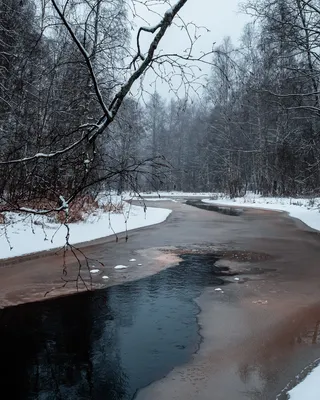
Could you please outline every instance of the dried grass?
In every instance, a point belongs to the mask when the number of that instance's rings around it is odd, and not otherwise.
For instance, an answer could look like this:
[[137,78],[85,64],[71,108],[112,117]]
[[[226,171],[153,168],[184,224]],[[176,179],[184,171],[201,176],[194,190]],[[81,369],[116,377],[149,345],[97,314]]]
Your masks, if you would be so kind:
[[[113,203],[109,202],[105,204],[99,204],[95,197],[88,195],[87,195],[76,198],[69,206],[68,215],[68,222],[71,223],[85,221],[89,215],[96,214],[100,210],[104,212],[116,213],[118,214],[123,212],[123,203]],[[51,210],[57,208],[58,204],[45,199],[40,200],[26,201],[20,204],[18,206],[35,210]],[[59,212],[51,212],[45,215],[53,222],[65,223],[66,218],[66,214],[64,210]],[[0,207],[0,225],[5,223],[5,215],[1,211],[1,205]]]
[[123,203],[116,203],[114,204],[112,203],[108,203],[101,206],[101,207],[104,212],[109,212],[119,214],[123,212]]
[[[99,208],[99,204],[98,203],[93,196],[87,195],[85,196],[79,197],[72,202],[69,206],[68,215],[68,221],[69,223],[84,221],[88,215],[92,214],[95,210]],[[60,211],[56,217],[57,221],[61,223],[65,222],[66,215],[64,211]]]
[[[68,222],[72,223],[74,222],[78,222],[86,220],[88,216],[93,214],[100,209],[104,212],[121,213],[123,210],[123,203],[110,203],[99,205],[98,201],[94,197],[87,195],[88,196],[83,196],[73,201],[69,207],[68,218]],[[63,211],[57,214],[57,221],[61,223],[65,221],[65,212]]]

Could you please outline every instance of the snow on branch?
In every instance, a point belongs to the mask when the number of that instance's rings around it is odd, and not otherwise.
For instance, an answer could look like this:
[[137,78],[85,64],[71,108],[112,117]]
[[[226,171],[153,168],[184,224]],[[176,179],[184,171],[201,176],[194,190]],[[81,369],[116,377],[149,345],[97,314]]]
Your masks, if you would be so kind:
[[160,23],[156,26],[158,30],[155,36],[150,45],[146,56],[140,66],[136,70],[129,78],[127,82],[123,85],[121,89],[116,95],[112,101],[110,105],[110,109],[112,113],[117,113],[125,97],[131,89],[134,82],[138,80],[152,63],[156,49],[157,49],[160,42],[164,36],[167,30],[170,26],[173,20],[180,10],[186,4],[187,0],[179,0],[172,8],[165,13]]
[[136,40],[137,46],[137,53],[135,57],[133,59],[130,64],[130,68],[135,65],[136,61],[140,58],[143,62],[145,59],[145,58],[141,52],[140,41],[140,36],[143,31],[146,32],[150,33],[152,34],[156,32],[156,30],[160,28],[161,24],[160,23],[152,27],[140,27],[138,31]]
[[[76,33],[72,28],[65,15],[65,7],[62,11],[55,0],[51,0],[53,7],[77,48],[78,48],[85,62],[93,84],[96,97],[104,113],[96,124],[91,124],[81,125],[77,130],[86,128],[90,128],[88,132],[82,134],[81,138],[64,148],[49,153],[39,152],[31,156],[10,160],[0,161],[0,165],[30,162],[36,159],[53,158],[69,152],[77,148],[86,140],[89,144],[94,142],[99,135],[104,132],[109,125],[114,119],[124,100],[130,91],[133,85],[145,72],[152,64],[155,58],[155,54],[160,42],[166,33],[173,20],[184,5],[186,4],[187,0],[180,0],[171,8],[165,12],[160,22],[153,27],[140,27],[138,34],[138,52],[129,65],[134,64],[139,58],[142,62],[121,87],[110,102],[109,107],[106,104],[99,86],[99,83],[89,54],[78,38]],[[139,39],[141,32],[156,33],[149,46],[146,56],[142,55],[140,50]]]
[[[64,154],[69,152],[73,149],[77,147],[86,139],[87,135],[83,135],[81,138],[70,145],[60,150],[55,151],[51,153],[46,153],[40,152],[33,155],[33,156],[10,160],[4,161],[0,161],[0,165],[9,164],[15,164],[19,163],[32,161],[36,159],[47,158],[47,159],[56,157],[56,156]],[[95,127],[98,125],[94,125]]]

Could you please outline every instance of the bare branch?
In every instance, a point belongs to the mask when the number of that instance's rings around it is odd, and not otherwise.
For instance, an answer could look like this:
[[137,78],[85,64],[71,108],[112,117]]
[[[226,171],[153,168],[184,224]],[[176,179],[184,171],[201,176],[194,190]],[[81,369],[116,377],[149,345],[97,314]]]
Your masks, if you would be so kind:
[[108,119],[112,120],[112,116],[110,111],[105,104],[103,97],[100,91],[99,85],[93,68],[89,54],[79,41],[76,35],[73,31],[70,25],[66,19],[64,13],[60,9],[57,4],[55,0],[51,0],[53,5],[61,20],[71,36],[74,42],[80,51],[87,65],[94,87],[98,100],[105,114]]

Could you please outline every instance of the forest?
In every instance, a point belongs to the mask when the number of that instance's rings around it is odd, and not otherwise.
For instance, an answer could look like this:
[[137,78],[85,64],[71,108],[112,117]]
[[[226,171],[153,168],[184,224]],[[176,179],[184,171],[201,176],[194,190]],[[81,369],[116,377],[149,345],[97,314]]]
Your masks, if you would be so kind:
[[[289,196],[318,194],[320,187],[320,94],[319,85],[320,63],[319,41],[320,33],[320,2],[316,0],[254,0],[242,5],[242,12],[252,15],[252,22],[245,26],[240,41],[235,45],[228,36],[209,53],[210,72],[197,90],[169,91],[167,96],[160,95],[155,85],[142,96],[132,89],[132,84],[157,63],[161,71],[164,60],[152,53],[171,20],[187,0],[179,1],[171,14],[167,12],[158,26],[139,29],[136,54],[132,52],[130,4],[123,0],[50,1],[16,0],[0,0],[0,191],[2,211],[60,208],[80,196],[92,195],[103,189],[122,191],[172,190],[226,192],[232,197],[244,194],[248,190],[265,195]],[[175,74],[179,73],[184,86],[191,85],[185,64],[181,64],[177,57],[168,59]],[[141,30],[155,38],[144,55],[138,43]],[[129,76],[124,85],[122,76]]]
[[320,185],[319,85],[320,57],[319,49],[320,3],[316,1],[259,0],[243,5],[243,11],[253,16],[253,22],[244,27],[239,46],[234,46],[228,37],[214,50],[211,73],[200,97],[190,101],[161,99],[157,94],[153,95],[146,109],[151,143],[156,149],[156,153],[163,154],[173,167],[163,181],[161,188],[191,191],[208,191],[228,193],[232,197],[242,195],[249,189],[263,195],[284,196],[306,195],[313,196],[319,193]]

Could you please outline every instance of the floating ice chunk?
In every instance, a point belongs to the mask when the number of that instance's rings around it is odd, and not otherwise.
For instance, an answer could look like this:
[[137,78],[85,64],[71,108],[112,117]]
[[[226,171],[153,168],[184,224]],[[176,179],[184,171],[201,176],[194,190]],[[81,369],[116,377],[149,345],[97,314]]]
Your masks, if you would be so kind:
[[235,277],[234,280],[236,281],[240,281],[240,278]]
[[118,265],[113,268],[117,270],[127,269],[129,267],[122,265]]
[[140,264],[139,262],[138,266],[142,266],[141,262]]
[[134,259],[130,259],[129,262],[135,262],[137,260],[133,258]]
[[268,301],[266,300],[259,300],[251,302],[254,304],[260,304],[264,305],[268,304]]
[[102,279],[109,279],[109,277],[107,276],[102,276]]
[[93,274],[95,274],[99,272],[101,270],[97,269],[92,269],[89,271]]
[[223,292],[224,291],[220,288],[216,288],[215,291],[219,292]]

